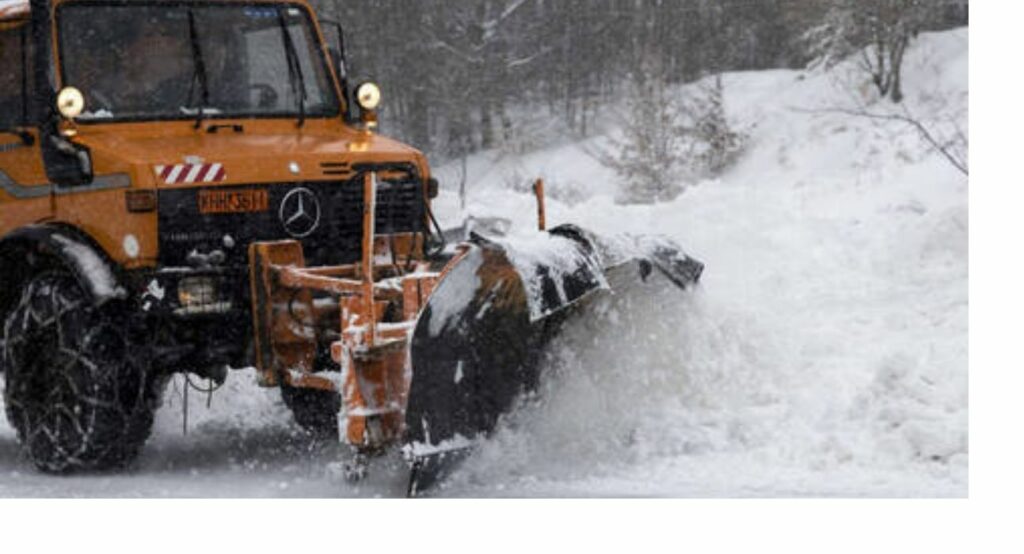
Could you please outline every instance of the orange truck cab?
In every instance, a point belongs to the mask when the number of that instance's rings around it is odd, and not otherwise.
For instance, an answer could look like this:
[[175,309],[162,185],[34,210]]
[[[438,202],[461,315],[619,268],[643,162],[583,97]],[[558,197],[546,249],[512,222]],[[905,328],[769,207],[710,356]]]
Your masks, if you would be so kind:
[[[0,369],[6,376],[6,412],[30,457],[42,469],[55,472],[112,467],[132,461],[147,436],[162,386],[178,371],[223,381],[227,367],[252,366],[252,326],[247,249],[253,241],[301,241],[307,265],[351,264],[360,258],[364,201],[362,183],[369,171],[378,175],[376,223],[379,233],[408,233],[407,255],[420,254],[442,240],[430,223],[430,200],[437,186],[420,151],[375,133],[379,89],[371,83],[349,87],[339,24],[320,22],[305,0],[0,0]],[[318,414],[335,414],[338,396],[286,388],[283,394],[303,423],[316,427]],[[337,30],[338,40],[329,44],[322,29]],[[317,359],[330,364],[330,352],[320,352]]]

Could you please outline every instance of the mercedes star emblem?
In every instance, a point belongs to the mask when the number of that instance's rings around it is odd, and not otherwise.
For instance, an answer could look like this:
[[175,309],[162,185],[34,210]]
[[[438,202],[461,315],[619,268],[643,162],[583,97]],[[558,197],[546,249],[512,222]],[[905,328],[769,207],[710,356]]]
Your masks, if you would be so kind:
[[280,205],[279,212],[279,218],[286,232],[294,238],[303,238],[314,232],[319,226],[321,215],[321,208],[317,196],[309,189],[301,187],[292,190],[285,196]]

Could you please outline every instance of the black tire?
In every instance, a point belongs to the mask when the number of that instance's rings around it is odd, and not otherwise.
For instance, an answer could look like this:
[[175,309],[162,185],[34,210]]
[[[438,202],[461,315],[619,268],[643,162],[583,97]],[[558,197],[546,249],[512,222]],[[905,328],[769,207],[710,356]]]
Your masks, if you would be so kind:
[[43,471],[53,473],[123,469],[134,460],[151,431],[156,404],[155,387],[150,386],[146,354],[129,338],[124,310],[112,306],[95,308],[73,275],[55,264],[48,264],[23,283],[20,293],[4,321],[0,363],[6,378],[4,397],[7,416],[29,458]]
[[282,385],[281,389],[282,397],[285,403],[292,412],[296,421],[302,428],[316,439],[327,440],[337,440],[339,436],[338,414],[341,408],[341,398],[338,393],[314,389],[300,388]]

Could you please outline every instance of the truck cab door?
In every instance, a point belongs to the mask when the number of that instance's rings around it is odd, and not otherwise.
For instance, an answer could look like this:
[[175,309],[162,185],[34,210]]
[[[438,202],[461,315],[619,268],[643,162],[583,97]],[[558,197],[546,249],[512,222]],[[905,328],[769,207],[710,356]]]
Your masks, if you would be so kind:
[[34,121],[36,111],[32,99],[31,58],[28,21],[8,22],[0,21],[0,236],[24,225],[44,220],[52,217],[52,187],[47,178],[40,147],[39,134]]

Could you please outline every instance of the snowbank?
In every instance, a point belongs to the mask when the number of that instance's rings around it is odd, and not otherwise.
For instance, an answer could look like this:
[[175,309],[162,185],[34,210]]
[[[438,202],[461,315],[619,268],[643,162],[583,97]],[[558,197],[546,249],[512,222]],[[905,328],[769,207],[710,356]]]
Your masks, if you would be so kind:
[[[702,291],[690,298],[620,299],[608,318],[568,330],[551,361],[545,395],[522,409],[453,482],[446,493],[459,495],[886,496],[963,496],[967,489],[967,181],[906,123],[849,116],[838,108],[884,113],[892,107],[872,100],[869,84],[848,65],[828,73],[779,71],[726,74],[727,110],[738,127],[751,130],[751,149],[737,165],[715,181],[700,183],[673,202],[654,206],[623,206],[613,203],[615,177],[587,156],[585,142],[513,159],[480,157],[470,161],[469,213],[513,216],[523,229],[533,225],[532,198],[508,191],[508,184],[526,176],[544,177],[547,189],[572,188],[578,203],[549,202],[549,223],[573,222],[603,233],[628,232],[669,234],[707,264]],[[967,130],[967,29],[923,35],[908,56],[905,74],[908,112],[940,136]],[[458,221],[455,198],[441,198],[451,221]]]

